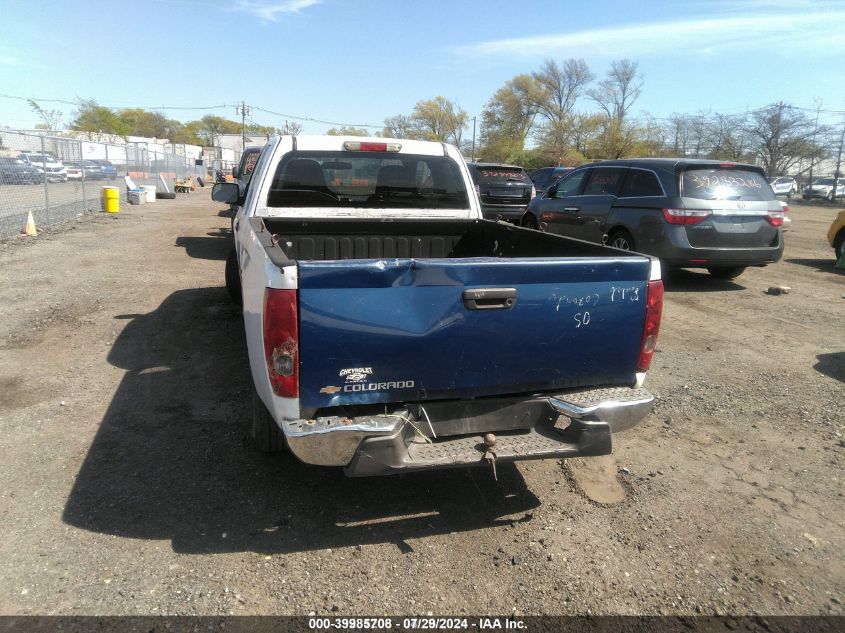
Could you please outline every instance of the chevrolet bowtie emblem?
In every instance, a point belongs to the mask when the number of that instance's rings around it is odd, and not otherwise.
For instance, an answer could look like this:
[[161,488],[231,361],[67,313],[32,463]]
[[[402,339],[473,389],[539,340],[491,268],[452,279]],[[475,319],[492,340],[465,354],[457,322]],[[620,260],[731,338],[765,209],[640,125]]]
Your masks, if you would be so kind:
[[334,394],[342,390],[341,389],[340,387],[332,386],[327,386],[320,389],[320,393],[331,394],[329,395]]

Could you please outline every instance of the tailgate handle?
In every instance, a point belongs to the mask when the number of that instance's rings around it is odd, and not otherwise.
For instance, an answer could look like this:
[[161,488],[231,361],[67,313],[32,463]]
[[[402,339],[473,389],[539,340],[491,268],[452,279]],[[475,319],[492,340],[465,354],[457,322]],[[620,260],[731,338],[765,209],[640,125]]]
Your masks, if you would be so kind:
[[480,289],[468,289],[463,291],[462,296],[463,303],[468,310],[481,310],[510,309],[516,304],[517,290],[514,288],[482,288]]
[[575,206],[571,206],[569,207],[565,207],[563,210],[568,213],[577,213],[580,211],[580,207]]

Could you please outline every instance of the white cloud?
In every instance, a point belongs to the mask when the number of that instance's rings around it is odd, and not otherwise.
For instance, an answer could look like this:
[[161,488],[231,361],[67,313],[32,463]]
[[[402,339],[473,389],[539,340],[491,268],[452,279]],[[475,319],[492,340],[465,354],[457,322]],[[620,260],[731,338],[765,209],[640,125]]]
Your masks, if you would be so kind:
[[305,9],[314,5],[320,4],[321,0],[237,0],[235,7],[236,10],[248,13],[266,22],[276,22],[281,15],[297,13]]
[[845,50],[840,33],[845,32],[845,12],[841,11],[702,18],[628,25],[562,33],[490,41],[458,47],[456,51],[459,55],[487,57],[504,56],[529,58],[555,56],[645,57],[658,54],[669,59],[692,55],[711,55],[718,51],[765,47],[773,54],[789,51],[814,51],[828,55]]
[[0,66],[16,66],[24,64],[21,59],[11,56],[5,55],[0,55]]

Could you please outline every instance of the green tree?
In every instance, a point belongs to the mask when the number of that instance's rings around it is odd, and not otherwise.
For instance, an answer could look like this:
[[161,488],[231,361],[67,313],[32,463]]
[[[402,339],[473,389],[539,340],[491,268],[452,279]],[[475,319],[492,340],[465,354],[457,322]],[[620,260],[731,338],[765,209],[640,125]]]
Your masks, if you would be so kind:
[[371,135],[369,131],[366,128],[349,126],[342,126],[337,128],[332,128],[326,131],[326,135],[337,136],[357,136],[366,137]]
[[419,136],[413,121],[410,116],[400,114],[392,117],[389,117],[384,120],[384,127],[381,134],[385,137],[399,139],[415,139]]
[[433,99],[417,101],[411,117],[416,132],[422,139],[451,143],[460,147],[463,131],[468,121],[468,114],[453,102],[441,96],[437,96]]
[[199,125],[197,129],[198,135],[206,145],[213,146],[219,141],[219,137],[224,134],[238,134],[242,132],[242,126],[240,122],[233,121],[216,115],[206,115],[198,121]]
[[70,126],[71,129],[89,133],[89,139],[98,134],[105,134],[116,135],[125,137],[131,133],[131,129],[113,110],[99,105],[93,100],[82,100]]
[[482,113],[481,155],[484,159],[498,162],[523,163],[525,159],[525,142],[532,129],[539,109],[535,98],[536,84],[530,75],[523,74],[516,76],[499,89],[485,106]]

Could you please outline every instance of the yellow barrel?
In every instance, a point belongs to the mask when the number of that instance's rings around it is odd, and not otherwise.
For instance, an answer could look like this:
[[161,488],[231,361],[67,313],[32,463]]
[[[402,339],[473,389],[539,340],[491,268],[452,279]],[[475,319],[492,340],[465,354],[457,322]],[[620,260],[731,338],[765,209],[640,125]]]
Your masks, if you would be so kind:
[[104,186],[102,189],[102,210],[109,213],[119,213],[119,205],[120,191],[118,187],[112,187]]

